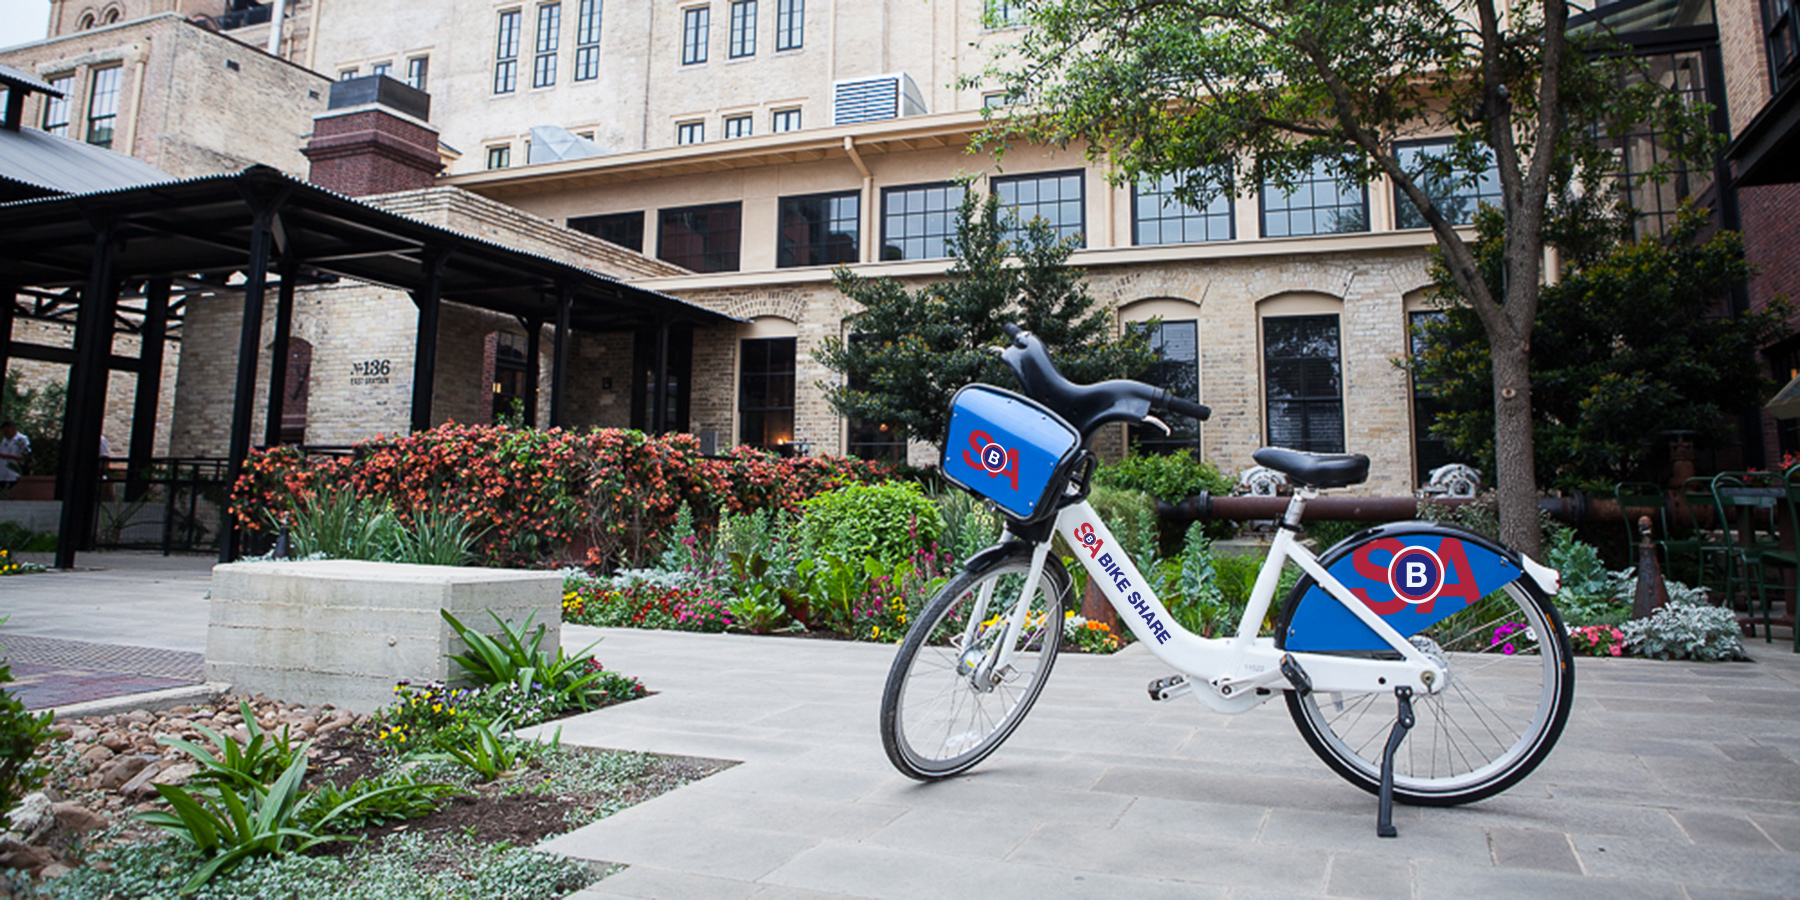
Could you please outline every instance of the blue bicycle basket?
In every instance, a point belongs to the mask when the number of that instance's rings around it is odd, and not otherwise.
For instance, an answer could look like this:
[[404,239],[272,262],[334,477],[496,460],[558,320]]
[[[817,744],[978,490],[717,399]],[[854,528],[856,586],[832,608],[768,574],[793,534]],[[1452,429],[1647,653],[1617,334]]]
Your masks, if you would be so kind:
[[954,397],[942,471],[948,480],[993,502],[1011,518],[1029,522],[1048,514],[1054,509],[1055,493],[1065,485],[1069,467],[1079,455],[1081,439],[1075,428],[1051,410],[1023,396],[988,385],[974,384],[963,387]]

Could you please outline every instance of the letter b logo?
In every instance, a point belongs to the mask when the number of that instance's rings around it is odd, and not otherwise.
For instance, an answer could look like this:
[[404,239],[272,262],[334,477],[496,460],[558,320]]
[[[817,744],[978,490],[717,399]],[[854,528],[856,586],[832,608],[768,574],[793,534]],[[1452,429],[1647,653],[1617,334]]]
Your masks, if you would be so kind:
[[1405,566],[1406,576],[1405,580],[1407,588],[1414,591],[1424,589],[1428,584],[1427,565],[1420,561],[1410,561]]

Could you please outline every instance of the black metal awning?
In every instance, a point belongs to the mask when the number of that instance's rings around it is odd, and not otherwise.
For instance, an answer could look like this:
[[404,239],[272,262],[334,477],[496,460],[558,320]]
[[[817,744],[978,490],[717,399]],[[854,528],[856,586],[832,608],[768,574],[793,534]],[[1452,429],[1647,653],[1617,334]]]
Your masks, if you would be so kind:
[[[295,284],[333,275],[409,292],[419,310],[412,416],[414,430],[430,428],[440,305],[448,301],[516,317],[528,328],[534,364],[540,326],[555,327],[549,420],[554,427],[564,422],[569,333],[655,329],[665,338],[671,326],[734,324],[740,320],[668,295],[632,286],[608,275],[401,216],[328,191],[259,165],[234,174],[0,204],[0,322],[8,335],[16,295],[25,288],[80,292],[64,429],[65,462],[59,478],[64,504],[57,565],[67,567],[91,530],[107,373],[121,367],[139,371],[139,395],[131,458],[148,460],[160,361],[173,283],[227,287],[241,273],[244,310],[229,451],[229,477],[233,484],[250,449],[265,292],[277,290],[265,443],[278,442]],[[128,361],[112,356],[112,338],[123,286],[144,284],[143,358]],[[220,558],[235,558],[236,534],[228,531]],[[0,341],[0,369],[11,346]],[[528,412],[536,407],[535,389],[527,401]]]

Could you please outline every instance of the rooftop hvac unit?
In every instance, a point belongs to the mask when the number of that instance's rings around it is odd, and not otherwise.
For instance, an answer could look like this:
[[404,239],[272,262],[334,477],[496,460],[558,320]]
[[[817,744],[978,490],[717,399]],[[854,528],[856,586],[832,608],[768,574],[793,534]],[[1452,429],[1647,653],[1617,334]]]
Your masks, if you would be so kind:
[[903,72],[864,78],[835,81],[833,87],[833,125],[843,125],[923,114],[927,111],[922,95],[913,80]]

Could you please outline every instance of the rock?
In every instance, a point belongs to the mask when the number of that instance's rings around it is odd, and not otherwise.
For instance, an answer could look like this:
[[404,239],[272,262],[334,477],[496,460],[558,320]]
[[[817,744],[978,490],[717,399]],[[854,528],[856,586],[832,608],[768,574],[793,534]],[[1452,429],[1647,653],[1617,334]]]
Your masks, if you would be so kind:
[[185,716],[193,714],[197,711],[193,706],[187,705],[181,705],[172,708],[167,711],[169,714],[177,716]]
[[199,772],[200,768],[198,764],[185,762],[162,766],[151,780],[151,783],[175,786],[182,786],[191,778]]
[[97,745],[82,753],[80,758],[85,766],[90,769],[96,769],[109,761],[116,755],[114,751],[104,746]]
[[67,874],[72,871],[70,867],[62,863],[58,862],[45,866],[39,873],[39,877],[45,879],[51,879],[60,877]]
[[25,870],[35,876],[41,870],[55,861],[50,852],[44,849],[28,845],[18,839],[8,836],[0,838],[0,869],[12,868]]
[[57,803],[52,806],[52,811],[57,822],[66,830],[78,833],[103,829],[109,824],[105,818],[77,804],[71,803]]
[[109,790],[116,789],[131,780],[150,763],[151,758],[133,755],[133,756],[118,757],[105,765],[96,774],[101,788]]
[[51,801],[43,792],[35,792],[22,798],[16,807],[10,813],[11,828],[29,840],[54,821]]
[[134,776],[119,789],[119,793],[128,798],[143,796],[153,797],[158,795],[154,788],[150,786],[152,779],[161,771],[162,763],[159,759],[147,764]]
[[110,733],[101,739],[101,746],[116,753],[123,753],[131,747],[132,742],[122,734]]
[[69,737],[69,741],[75,743],[92,743],[98,736],[97,732],[92,728],[84,725],[73,728]]

